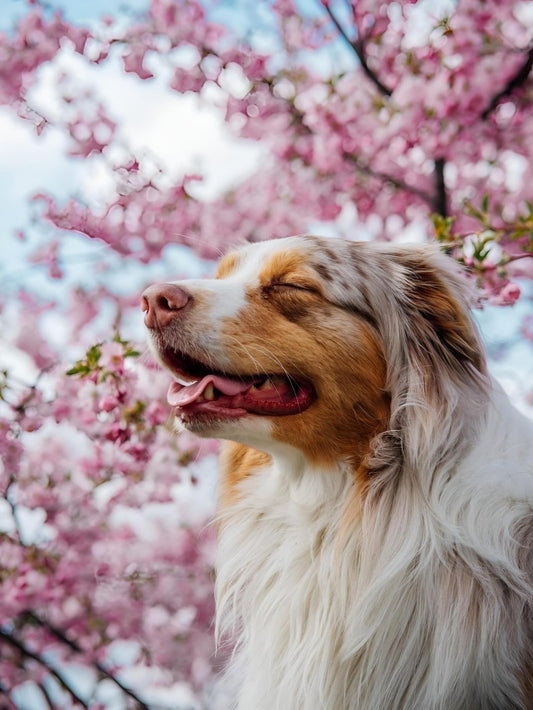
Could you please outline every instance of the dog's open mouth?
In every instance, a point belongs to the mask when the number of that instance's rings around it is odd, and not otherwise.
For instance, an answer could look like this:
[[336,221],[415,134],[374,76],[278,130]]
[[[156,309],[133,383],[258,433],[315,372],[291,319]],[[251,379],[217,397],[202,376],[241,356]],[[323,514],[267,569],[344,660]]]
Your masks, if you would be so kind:
[[166,366],[173,372],[176,379],[170,386],[167,395],[168,402],[181,415],[194,415],[204,413],[232,417],[248,414],[279,416],[300,413],[309,407],[315,398],[315,392],[310,382],[302,378],[285,374],[253,375],[245,375],[229,374],[214,370],[203,363],[184,354],[167,348],[160,354]]

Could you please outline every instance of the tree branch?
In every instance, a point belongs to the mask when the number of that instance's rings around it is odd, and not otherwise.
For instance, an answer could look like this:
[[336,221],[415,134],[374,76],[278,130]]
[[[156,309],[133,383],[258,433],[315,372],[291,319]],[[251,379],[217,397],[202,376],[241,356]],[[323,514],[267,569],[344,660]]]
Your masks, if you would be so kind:
[[383,83],[372,69],[368,65],[364,49],[364,43],[360,40],[351,40],[338,20],[331,9],[328,2],[323,2],[319,0],[320,4],[325,10],[341,36],[344,40],[356,54],[360,62],[362,70],[367,77],[378,89],[384,96],[392,96],[392,90]]
[[[398,178],[373,170],[368,166],[363,164],[354,156],[344,156],[350,158],[358,171],[370,176],[380,179],[398,189],[409,192],[430,205],[439,214],[446,216],[448,211],[446,190],[444,178],[444,170],[445,162],[443,158],[438,158],[434,160],[435,170],[435,192],[433,196],[428,193],[413,186]],[[368,66],[365,53],[363,40],[352,40],[348,35],[326,1],[319,0],[344,41],[350,46],[357,56],[361,64],[362,70],[384,96],[392,96],[392,90],[383,84],[375,72]]]
[[434,204],[435,212],[446,218],[448,213],[447,196],[444,175],[445,162],[444,158],[437,158],[434,162],[435,184],[435,191]]
[[[42,619],[36,614],[30,611],[26,614],[30,619],[45,629],[57,639],[63,643],[76,653],[84,655],[83,649],[74,641],[68,638],[62,630],[54,626],[48,622]],[[131,690],[126,686],[101,663],[95,660],[94,665],[101,675],[115,683],[121,690],[125,694],[135,701],[141,710],[150,710],[148,706]]]
[[44,683],[45,682],[39,682],[38,685],[41,691],[49,709],[50,710],[54,710],[54,704],[52,699]]
[[528,77],[533,66],[533,47],[531,47],[527,53],[525,61],[518,70],[515,75],[510,78],[504,88],[499,92],[493,96],[490,102],[481,115],[482,120],[486,120],[490,114],[497,106],[501,99],[509,95],[517,88],[524,84]]
[[396,188],[410,193],[416,196],[433,207],[435,206],[435,198],[427,192],[407,183],[401,179],[373,169],[369,166],[359,161],[356,156],[345,153],[344,157],[352,162],[356,170],[364,174],[382,181],[391,185]]
[[6,631],[0,628],[0,638],[13,647],[18,650],[23,657],[33,660],[46,669],[57,681],[60,685],[73,699],[77,703],[88,710],[88,705],[53,667],[48,664],[46,660],[26,647],[23,643]]

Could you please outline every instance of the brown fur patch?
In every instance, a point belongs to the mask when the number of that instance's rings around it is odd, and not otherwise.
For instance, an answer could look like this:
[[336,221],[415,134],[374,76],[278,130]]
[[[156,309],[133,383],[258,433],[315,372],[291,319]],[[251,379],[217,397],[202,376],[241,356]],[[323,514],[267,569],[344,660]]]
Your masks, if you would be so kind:
[[324,264],[318,262],[312,265],[314,269],[323,279],[330,282],[333,278],[328,267]]
[[287,250],[285,251],[280,251],[272,255],[261,271],[259,277],[259,281],[262,288],[268,288],[269,285],[280,283],[293,283],[302,287],[319,292],[321,291],[321,287],[317,280],[313,271],[306,262],[306,255],[296,250]]
[[222,259],[219,263],[216,272],[215,277],[219,279],[224,278],[228,276],[235,271],[240,261],[240,256],[236,253],[230,253],[225,256]]
[[234,442],[226,442],[223,447],[220,456],[220,474],[221,478],[220,491],[220,504],[224,508],[236,502],[239,496],[238,485],[255,470],[266,466],[270,463],[271,459],[268,454]]
[[342,259],[341,257],[334,249],[326,247],[323,247],[322,251],[326,256],[328,259],[334,263],[341,263]]

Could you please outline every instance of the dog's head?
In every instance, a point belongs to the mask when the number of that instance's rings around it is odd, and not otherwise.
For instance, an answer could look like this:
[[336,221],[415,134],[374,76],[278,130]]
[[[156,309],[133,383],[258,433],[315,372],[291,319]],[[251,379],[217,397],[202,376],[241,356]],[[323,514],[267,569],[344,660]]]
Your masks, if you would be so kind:
[[379,468],[387,457],[401,455],[444,416],[449,416],[458,399],[482,379],[485,367],[477,336],[463,294],[463,287],[450,260],[431,247],[408,247],[326,240],[312,237],[295,237],[247,246],[224,257],[213,280],[192,280],[153,285],[143,293],[142,306],[154,353],[174,377],[167,398],[184,427],[197,434],[234,440],[269,452],[288,444],[300,450],[312,464],[346,460]]

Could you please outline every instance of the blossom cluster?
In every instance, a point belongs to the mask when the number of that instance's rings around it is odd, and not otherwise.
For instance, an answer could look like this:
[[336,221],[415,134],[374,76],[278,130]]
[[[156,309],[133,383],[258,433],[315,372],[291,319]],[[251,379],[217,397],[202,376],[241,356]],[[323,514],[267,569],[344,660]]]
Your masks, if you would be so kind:
[[[27,386],[6,375],[2,387],[3,410],[0,419],[0,451],[3,466],[0,475],[4,523],[0,537],[1,651],[0,685],[11,689],[33,676],[32,665],[39,669],[35,679],[44,678],[60,662],[66,667],[73,662],[96,666],[101,677],[115,677],[110,655],[114,642],[132,641],[136,649],[135,665],[166,669],[168,678],[188,681],[195,689],[203,689],[211,676],[213,600],[212,589],[213,532],[202,516],[185,521],[180,497],[198,485],[191,462],[210,451],[210,447],[175,435],[164,400],[166,377],[154,365],[138,363],[139,353],[120,338],[93,346],[65,374],[60,363],[48,362],[35,383]],[[50,652],[58,654],[51,664]],[[31,345],[39,350],[38,338]]]
[[[62,229],[71,229],[106,242],[122,254],[133,254],[144,263],[160,256],[166,244],[183,240],[209,258],[228,240],[214,236],[213,223],[222,220],[236,241],[306,231],[314,221],[333,221],[348,203],[356,206],[359,223],[372,219],[372,237],[391,239],[410,222],[419,221],[431,239],[431,215],[454,216],[455,255],[463,259],[462,241],[483,231],[465,207],[465,202],[479,208],[484,195],[491,193],[491,221],[496,225],[502,272],[513,274],[513,261],[533,251],[531,232],[511,239],[505,225],[523,218],[533,176],[529,155],[533,120],[529,73],[533,59],[533,28],[520,3],[478,3],[466,0],[449,16],[428,16],[423,38],[413,31],[418,10],[414,4],[382,3],[377,11],[372,3],[352,3],[351,17],[341,19],[335,3],[325,3],[322,17],[300,15],[292,0],[273,3],[279,30],[276,50],[268,56],[209,19],[209,12],[193,0],[177,3],[170,0],[153,0],[145,18],[119,30],[110,19],[99,35],[64,24],[57,16],[47,24],[37,8],[21,23],[16,40],[4,41],[6,52],[15,57],[19,76],[4,88],[4,100],[32,115],[31,106],[23,100],[38,65],[51,59],[63,34],[91,63],[105,62],[116,47],[126,71],[148,81],[158,69],[147,60],[155,54],[164,60],[171,90],[202,94],[213,85],[224,92],[227,125],[240,137],[261,141],[270,151],[263,167],[231,193],[206,204],[194,199],[190,175],[162,188],[136,157],[112,163],[118,194],[97,214],[75,199],[59,206],[51,195],[43,195],[43,216]],[[94,96],[92,111],[86,107],[90,97],[67,91],[64,96],[66,118],[54,120],[72,136],[72,155],[111,154],[116,128]],[[309,58],[310,53],[324,54],[339,42],[339,30],[347,48],[339,69],[321,70]],[[47,31],[48,40],[38,52],[33,42],[34,34]],[[488,295],[496,296],[490,267],[487,273]],[[183,49],[190,55],[185,67],[180,59]],[[239,83],[227,78],[238,67]],[[499,289],[507,287],[507,277],[499,279]],[[83,114],[72,110],[83,102]],[[481,284],[486,270],[478,269]]]

